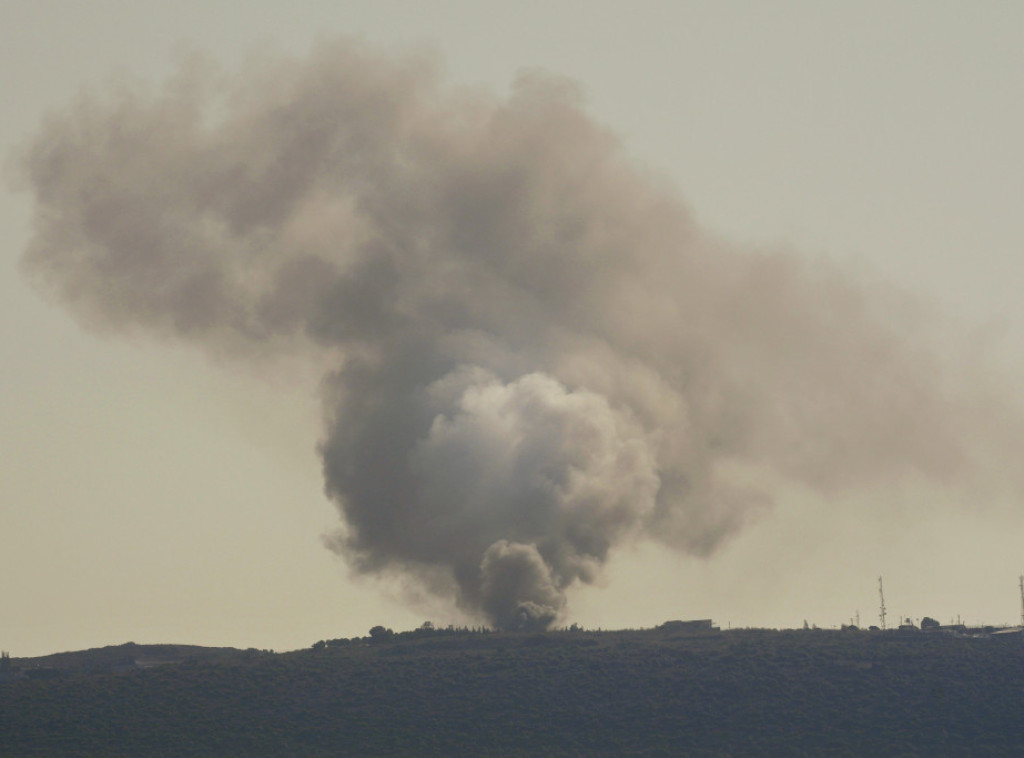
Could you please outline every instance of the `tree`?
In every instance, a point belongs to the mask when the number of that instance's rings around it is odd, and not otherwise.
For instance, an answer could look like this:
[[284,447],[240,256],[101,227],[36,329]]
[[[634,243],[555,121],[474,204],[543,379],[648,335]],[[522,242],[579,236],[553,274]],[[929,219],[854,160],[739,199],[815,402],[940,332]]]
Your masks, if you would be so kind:
[[941,626],[940,622],[930,617],[925,617],[921,620],[920,627],[923,630],[937,628]]
[[391,639],[395,635],[392,629],[378,625],[373,627],[368,631],[372,642],[383,642]]

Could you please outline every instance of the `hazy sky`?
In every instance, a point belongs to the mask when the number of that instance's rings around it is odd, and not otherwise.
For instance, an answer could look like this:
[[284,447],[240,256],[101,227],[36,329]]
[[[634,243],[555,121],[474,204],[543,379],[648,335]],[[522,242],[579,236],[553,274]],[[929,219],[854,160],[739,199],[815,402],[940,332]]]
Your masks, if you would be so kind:
[[[160,83],[189,50],[198,49],[234,71],[274,49],[303,57],[318,39],[354,34],[383,49],[433,48],[450,83],[476,85],[504,94],[521,68],[544,68],[580,82],[590,115],[619,135],[632,159],[672,183],[702,229],[743,249],[784,250],[836,260],[851,277],[885,281],[921,300],[941,340],[968,337],[971,371],[980,372],[1007,413],[1020,405],[1024,308],[1017,292],[1024,275],[1024,97],[1024,9],[1017,3],[498,3],[468,2],[31,3],[8,0],[0,5],[0,142],[5,156],[37,132],[48,111],[65,109],[85,89],[122,77]],[[81,329],[64,309],[37,296],[17,267],[31,234],[31,194],[5,191],[1,199],[0,348],[0,646],[22,656],[136,640],[294,649],[324,638],[359,635],[378,623],[399,628],[461,620],[449,606],[366,576],[357,579],[321,539],[340,523],[326,495],[316,445],[323,435],[317,373],[289,363],[248,372],[188,345],[99,335]],[[1024,565],[1024,517],[1012,487],[948,487],[907,477],[899,483],[822,492],[781,482],[773,504],[705,558],[648,544],[615,549],[597,585],[570,589],[567,622],[606,627],[650,626],[669,618],[713,618],[720,624],[768,626],[839,625],[859,613],[864,624],[877,622],[877,576],[884,574],[890,614],[1010,622],[1020,617],[1016,580]],[[950,349],[952,370],[968,359]]]

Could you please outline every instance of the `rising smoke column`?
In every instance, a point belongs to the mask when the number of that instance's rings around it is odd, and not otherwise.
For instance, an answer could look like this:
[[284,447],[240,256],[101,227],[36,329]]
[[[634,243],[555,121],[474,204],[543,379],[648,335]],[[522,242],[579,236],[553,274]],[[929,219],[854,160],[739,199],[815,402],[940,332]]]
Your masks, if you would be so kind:
[[160,90],[123,85],[50,116],[15,160],[20,182],[35,195],[35,234],[23,258],[24,271],[40,289],[91,328],[194,341],[214,353],[297,351],[324,355],[334,365],[323,381],[325,428],[319,447],[327,491],[343,515],[344,530],[329,542],[361,573],[399,572],[503,628],[543,628],[564,613],[567,587],[594,579],[616,544],[645,537],[705,556],[771,500],[771,490],[733,472],[756,469],[821,490],[894,481],[908,472],[942,480],[972,472],[977,423],[947,386],[942,359],[914,338],[897,310],[831,264],[730,247],[698,228],[671,188],[630,162],[616,138],[586,115],[575,84],[541,72],[520,74],[506,97],[444,86],[430,57],[389,57],[344,40],[317,48],[307,60],[261,59],[235,76],[192,62]]

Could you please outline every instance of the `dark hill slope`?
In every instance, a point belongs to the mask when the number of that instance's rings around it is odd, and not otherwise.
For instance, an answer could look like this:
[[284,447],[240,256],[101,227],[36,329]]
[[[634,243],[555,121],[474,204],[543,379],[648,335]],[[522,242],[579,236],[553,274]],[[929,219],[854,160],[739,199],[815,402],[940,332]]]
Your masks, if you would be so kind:
[[130,642],[121,645],[70,652],[59,653],[28,659],[12,659],[12,665],[23,670],[42,669],[58,671],[65,675],[79,675],[85,673],[98,673],[130,663],[138,663],[143,666],[182,662],[187,659],[210,661],[220,660],[249,655],[256,651],[244,651],[234,648],[221,648],[192,645],[141,645]]
[[368,644],[362,640],[286,654],[223,654],[150,669],[0,683],[0,755],[209,756],[539,755],[938,756],[1024,755],[1024,645],[1018,635],[987,639],[963,639],[919,633],[733,631],[686,637],[650,632],[441,635]]

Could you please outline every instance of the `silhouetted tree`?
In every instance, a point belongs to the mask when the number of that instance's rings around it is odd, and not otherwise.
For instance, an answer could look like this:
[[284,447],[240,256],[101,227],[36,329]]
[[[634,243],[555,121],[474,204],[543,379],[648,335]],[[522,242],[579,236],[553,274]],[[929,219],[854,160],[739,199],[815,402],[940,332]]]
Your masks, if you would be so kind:
[[383,642],[391,639],[395,635],[392,629],[378,625],[373,627],[368,631],[372,642]]

